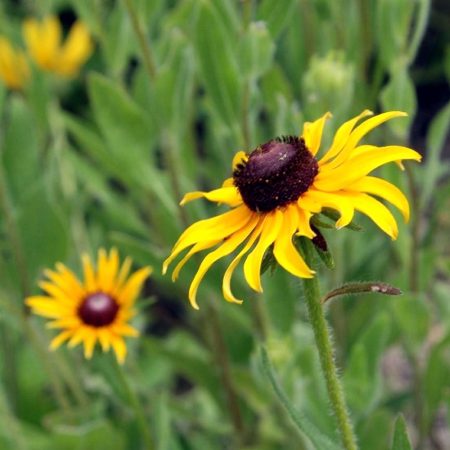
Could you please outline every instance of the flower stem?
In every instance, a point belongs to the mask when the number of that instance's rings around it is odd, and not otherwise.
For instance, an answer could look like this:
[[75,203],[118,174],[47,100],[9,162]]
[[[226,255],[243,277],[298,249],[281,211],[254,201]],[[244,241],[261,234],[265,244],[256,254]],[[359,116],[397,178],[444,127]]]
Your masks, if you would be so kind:
[[113,366],[114,366],[118,379],[122,386],[124,392],[128,399],[130,406],[133,408],[137,422],[141,432],[142,438],[144,442],[146,450],[154,450],[156,447],[150,431],[150,425],[147,421],[145,415],[142,405],[137,396],[134,390],[130,385],[121,365],[120,366],[115,357],[111,357]]
[[[304,290],[310,321],[314,331],[315,340],[319,355],[321,366],[326,382],[328,394],[337,422],[343,445],[346,450],[357,450],[356,438],[354,434],[353,427],[346,405],[343,389],[337,374],[337,370],[334,359],[333,350],[330,333],[326,321],[323,307],[320,300],[320,291],[318,277],[316,276],[310,279],[304,279]],[[302,246],[304,253],[306,262],[311,266],[312,258],[312,243],[303,239]]]

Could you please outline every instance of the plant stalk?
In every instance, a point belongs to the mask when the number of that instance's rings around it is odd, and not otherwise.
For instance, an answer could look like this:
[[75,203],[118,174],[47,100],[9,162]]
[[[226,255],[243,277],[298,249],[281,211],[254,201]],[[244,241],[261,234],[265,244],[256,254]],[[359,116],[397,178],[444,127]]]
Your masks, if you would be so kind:
[[[358,448],[352,424],[347,407],[342,386],[337,373],[337,368],[335,364],[333,348],[329,329],[325,318],[324,309],[321,300],[319,284],[317,275],[310,279],[304,279],[304,292],[310,321],[314,332],[315,340],[320,359],[321,367],[325,378],[329,398],[337,423],[343,445],[346,450],[357,450]],[[312,258],[312,243],[303,239],[302,246],[307,264],[311,266]]]
[[127,397],[130,405],[133,409],[144,443],[146,450],[155,450],[156,448],[153,437],[150,431],[150,425],[147,421],[142,405],[137,396],[135,391],[131,386],[123,370],[122,365],[121,367],[114,356],[112,358],[114,367],[125,394]]
[[132,0],[123,0],[123,3],[132,23],[133,28],[140,45],[142,53],[144,64],[151,80],[155,79],[157,73],[152,51],[150,46],[146,38],[144,31],[141,26],[139,19]]
[[223,335],[217,312],[214,305],[208,305],[207,313],[212,345],[212,351],[220,368],[220,374],[222,383],[224,387],[227,400],[228,411],[236,434],[241,445],[245,442],[244,433],[244,425],[236,391],[231,372],[231,367],[229,359],[229,355]]

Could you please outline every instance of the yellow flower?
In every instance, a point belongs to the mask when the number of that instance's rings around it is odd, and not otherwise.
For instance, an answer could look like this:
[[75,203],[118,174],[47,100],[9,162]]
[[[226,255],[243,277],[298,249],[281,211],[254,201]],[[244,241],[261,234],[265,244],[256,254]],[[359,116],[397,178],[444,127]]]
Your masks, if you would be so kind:
[[23,27],[23,35],[30,55],[37,65],[43,69],[64,77],[70,78],[76,76],[80,68],[87,60],[91,54],[93,49],[92,41],[89,33],[85,25],[80,22],[76,22],[72,27],[64,44],[61,43],[62,30],[58,18],[51,16],[44,19],[40,22],[35,19],[29,19],[24,22]]
[[6,38],[0,36],[0,78],[9,89],[22,89],[28,80],[30,74],[28,65],[24,54],[21,50],[16,50]]
[[221,188],[208,192],[198,191],[186,194],[181,204],[203,197],[210,201],[230,206],[231,210],[212,218],[199,221],[184,231],[163,266],[163,274],[167,271],[169,265],[184,249],[191,248],[174,269],[172,279],[176,279],[182,267],[195,253],[215,247],[203,260],[190,286],[189,297],[192,306],[198,310],[196,296],[199,285],[205,274],[215,262],[241,247],[224,274],[222,288],[224,297],[228,302],[242,303],[232,294],[230,285],[232,274],[242,258],[249,252],[243,267],[245,279],[252,289],[262,293],[260,273],[263,257],[268,247],[273,247],[273,254],[279,265],[297,277],[308,278],[314,275],[294,246],[292,239],[295,235],[312,239],[315,235],[310,225],[311,217],[326,208],[337,210],[341,216],[335,225],[338,229],[346,226],[352,221],[355,210],[367,215],[376,225],[394,240],[398,233],[397,223],[390,211],[373,195],[389,202],[400,210],[407,222],[409,215],[409,203],[400,190],[389,182],[368,174],[378,167],[390,162],[405,160],[421,160],[420,154],[406,147],[393,145],[382,147],[370,145],[360,145],[360,141],[367,133],[387,120],[407,115],[403,112],[393,111],[377,115],[356,126],[358,121],[373,114],[366,109],[361,114],[346,122],[337,130],[331,145],[320,160],[315,159],[321,143],[324,124],[331,115],[327,113],[315,122],[305,123],[301,137],[291,136],[272,140],[260,146],[249,154],[238,152],[233,159],[233,177],[226,179]]
[[54,350],[67,340],[70,348],[83,342],[85,358],[91,358],[97,340],[105,352],[112,347],[119,362],[123,364],[126,354],[126,346],[123,336],[136,337],[139,332],[127,323],[135,314],[133,306],[144,282],[151,273],[151,269],[147,267],[142,268],[129,276],[132,260],[127,257],[120,268],[118,251],[114,247],[107,256],[105,249],[100,249],[98,253],[97,272],[94,268],[89,256],[85,254],[82,258],[84,275],[84,281],[80,282],[71,270],[59,262],[56,266],[56,271],[46,270],[45,274],[49,281],[43,281],[38,284],[48,294],[44,296],[31,296],[26,299],[26,303],[35,314],[51,319],[47,326],[52,329],[58,329],[63,330],[51,341],[50,348]]

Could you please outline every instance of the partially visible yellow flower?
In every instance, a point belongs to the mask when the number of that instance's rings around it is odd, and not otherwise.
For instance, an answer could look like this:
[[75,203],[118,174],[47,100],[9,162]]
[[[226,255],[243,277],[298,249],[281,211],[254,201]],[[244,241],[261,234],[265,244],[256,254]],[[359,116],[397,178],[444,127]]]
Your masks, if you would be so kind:
[[22,89],[28,80],[30,73],[28,65],[23,51],[19,50],[15,50],[11,43],[5,37],[0,37],[0,78],[7,87],[11,89]]
[[356,211],[365,214],[383,231],[393,239],[397,239],[398,229],[395,218],[385,205],[374,197],[385,200],[398,208],[407,221],[409,217],[409,204],[403,193],[394,185],[380,178],[368,175],[375,169],[387,163],[408,160],[421,161],[421,155],[412,149],[396,145],[381,147],[359,143],[367,133],[388,120],[407,115],[399,111],[391,111],[371,117],[358,125],[359,121],[373,114],[366,110],[339,127],[330,146],[320,159],[316,158],[321,144],[323,128],[331,114],[327,113],[314,122],[304,124],[302,136],[290,136],[274,139],[259,146],[249,154],[242,151],[236,154],[233,161],[233,177],[225,180],[220,188],[207,192],[196,191],[186,194],[181,204],[203,197],[209,201],[228,205],[231,209],[223,214],[193,223],[179,238],[163,266],[164,274],[175,258],[184,251],[189,249],[174,269],[172,279],[176,279],[182,267],[193,255],[201,251],[211,250],[203,259],[189,289],[189,299],[193,307],[198,309],[196,294],[201,281],[212,265],[221,258],[237,253],[224,274],[222,288],[224,297],[228,302],[241,303],[232,293],[230,284],[233,272],[245,256],[243,267],[246,281],[253,290],[262,292],[260,272],[264,254],[270,247],[279,265],[295,276],[303,278],[313,277],[314,273],[299,254],[293,242],[294,235],[313,239],[316,234],[310,224],[311,217],[328,207],[339,212],[340,216],[335,225],[338,229],[349,225]]
[[23,25],[23,35],[30,55],[39,67],[43,69],[64,77],[70,78],[76,76],[79,71],[81,66],[85,63],[91,54],[93,49],[93,44],[88,30],[84,24],[80,22],[76,22],[72,27],[64,43],[62,45],[62,32],[61,25],[57,17],[53,16],[49,16],[41,21],[34,19],[27,19]]
[[104,249],[99,250],[96,271],[87,253],[82,256],[84,281],[80,282],[71,270],[61,263],[56,264],[56,271],[46,270],[45,274],[49,281],[43,281],[38,284],[48,295],[31,296],[26,299],[26,303],[35,314],[51,319],[47,328],[63,330],[51,341],[50,348],[54,350],[67,340],[69,348],[84,343],[84,356],[91,359],[95,345],[98,341],[105,352],[112,347],[119,362],[124,363],[127,349],[123,337],[137,337],[138,331],[127,323],[135,315],[134,304],[144,282],[152,272],[152,268],[144,267],[129,276],[132,260],[127,257],[120,268],[118,251],[113,247],[108,256]]

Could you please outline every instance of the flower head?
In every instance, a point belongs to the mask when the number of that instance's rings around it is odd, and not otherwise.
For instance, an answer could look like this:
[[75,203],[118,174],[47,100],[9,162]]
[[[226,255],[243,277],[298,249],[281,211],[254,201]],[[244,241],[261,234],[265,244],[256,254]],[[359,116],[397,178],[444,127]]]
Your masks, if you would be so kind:
[[28,80],[30,74],[26,58],[23,52],[19,50],[15,50],[11,43],[5,37],[0,37],[0,78],[9,89],[22,89]]
[[190,286],[189,297],[192,306],[198,310],[196,295],[201,280],[212,265],[218,260],[236,251],[237,253],[224,274],[222,288],[225,299],[230,302],[241,303],[233,294],[230,286],[232,274],[243,257],[248,253],[243,267],[245,279],[252,289],[262,293],[260,274],[262,260],[267,249],[272,246],[274,256],[279,265],[297,277],[308,278],[314,275],[297,250],[293,242],[293,236],[304,236],[313,240],[316,234],[310,224],[311,217],[326,208],[335,209],[341,216],[335,223],[338,229],[350,224],[356,210],[368,216],[376,225],[393,239],[397,238],[398,230],[396,220],[386,206],[373,196],[386,200],[400,210],[406,221],[409,217],[409,204],[402,192],[389,182],[368,174],[378,167],[390,162],[405,160],[421,160],[420,154],[410,148],[393,145],[382,147],[371,145],[360,145],[361,139],[370,131],[386,121],[406,114],[397,110],[373,116],[357,126],[357,122],[373,113],[365,109],[361,114],[346,122],[338,129],[330,146],[321,159],[315,159],[320,147],[325,121],[331,116],[329,112],[314,122],[304,124],[302,137],[293,136],[272,140],[260,146],[250,153],[238,152],[233,159],[233,177],[225,180],[222,187],[209,192],[196,191],[186,194],[181,204],[203,197],[210,201],[228,205],[231,210],[212,218],[199,221],[188,227],[179,238],[163,266],[164,274],[173,260],[184,250],[191,248],[174,269],[172,279],[176,279],[183,265],[195,254],[204,250],[213,249],[203,260]]
[[127,323],[135,314],[133,307],[143,283],[151,273],[151,269],[147,267],[142,268],[130,276],[131,259],[127,257],[120,268],[118,251],[113,248],[108,255],[104,249],[99,249],[96,271],[88,255],[82,257],[84,276],[84,281],[80,282],[71,270],[59,262],[56,266],[56,271],[46,270],[45,274],[49,281],[43,281],[38,284],[48,294],[44,296],[31,296],[26,299],[26,303],[34,313],[52,320],[48,324],[48,328],[63,330],[51,342],[50,347],[54,350],[67,340],[69,348],[83,342],[85,358],[91,358],[97,340],[105,352],[112,347],[119,362],[123,364],[126,354],[126,347],[123,336],[136,337],[139,332]]
[[92,41],[89,33],[85,25],[80,22],[76,22],[72,27],[64,43],[61,43],[62,30],[61,25],[57,17],[53,16],[49,16],[41,21],[34,19],[29,19],[24,22],[23,29],[23,35],[30,55],[37,65],[43,69],[54,73],[63,77],[71,78],[77,75],[81,67],[87,60],[91,54],[93,49]]

